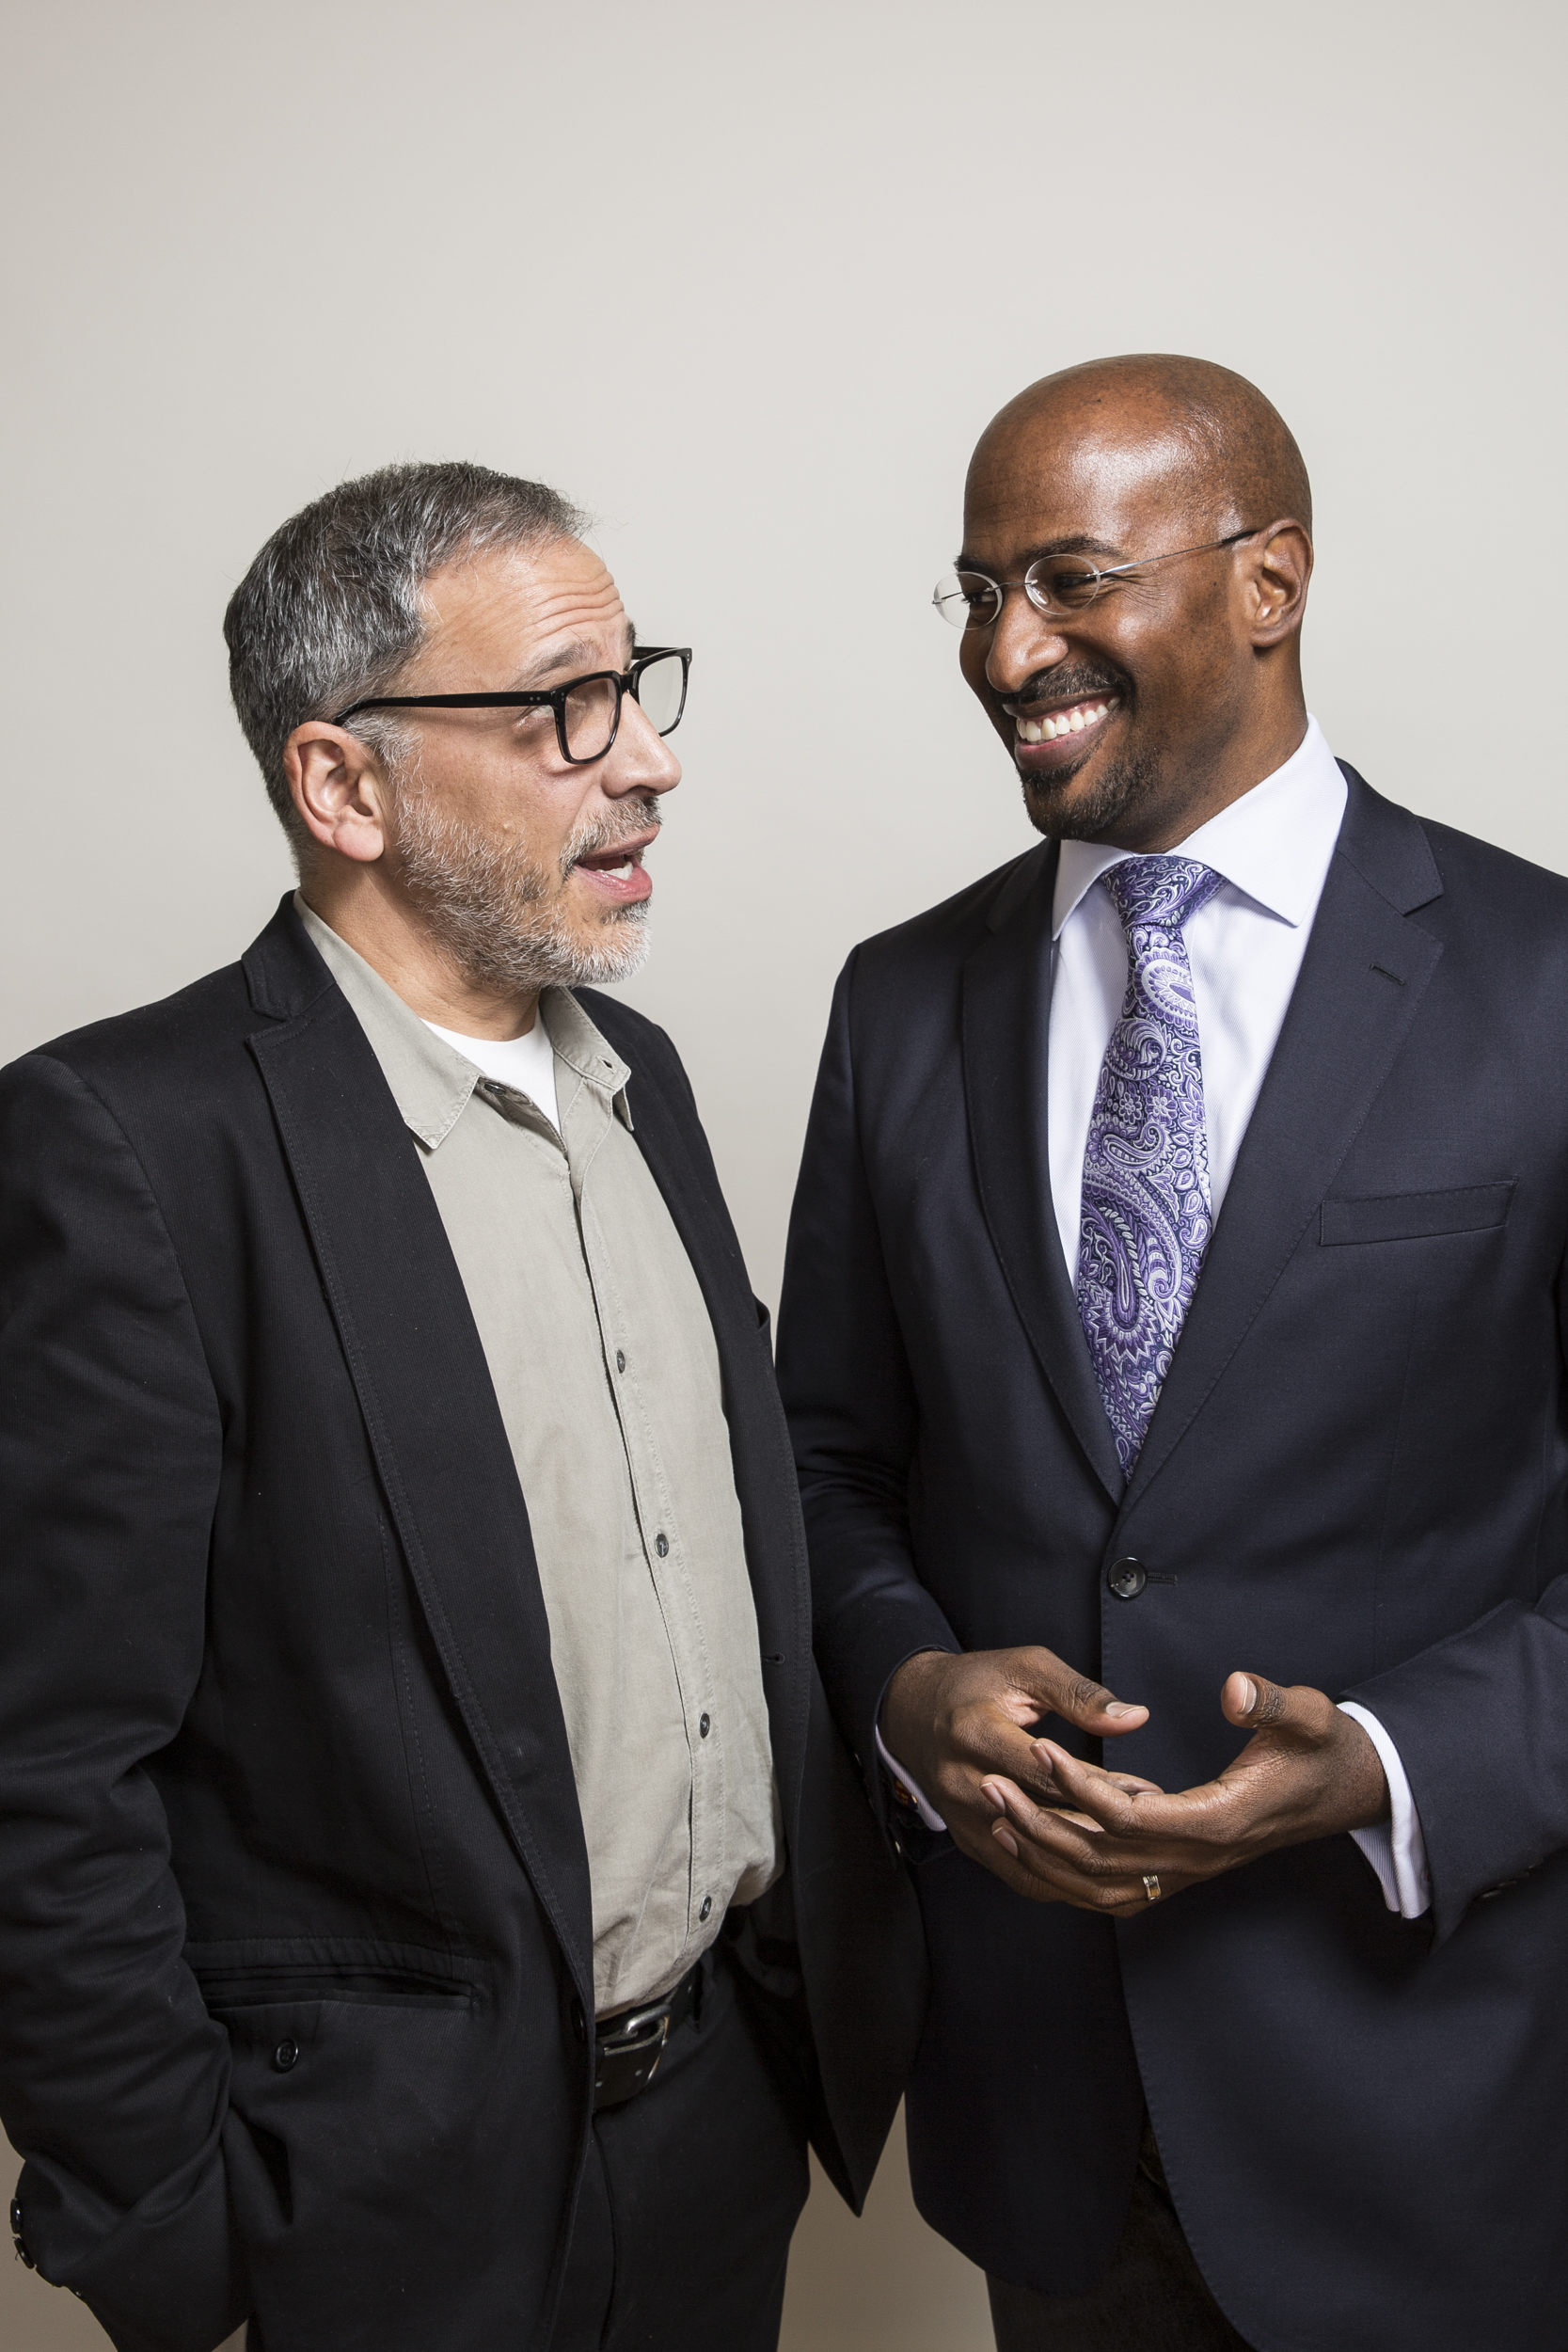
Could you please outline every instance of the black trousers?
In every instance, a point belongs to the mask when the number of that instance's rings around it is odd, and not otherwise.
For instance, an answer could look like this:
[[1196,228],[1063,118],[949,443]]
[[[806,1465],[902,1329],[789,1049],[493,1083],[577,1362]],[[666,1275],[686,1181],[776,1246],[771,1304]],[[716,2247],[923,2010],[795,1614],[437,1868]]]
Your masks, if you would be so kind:
[[550,2352],[686,2352],[705,2344],[720,2352],[777,2352],[789,2242],[809,2185],[804,2124],[789,2087],[766,2055],[728,1960],[715,1953],[705,1972],[701,2012],[672,2034],[655,2080],[641,2095],[596,2117]]
[[1146,2129],[1128,2223],[1108,2271],[1085,2295],[1059,2298],[988,2275],[988,2287],[998,2352],[1247,2352],[1247,2346],[1214,2300],[1180,2229],[1151,2133]]

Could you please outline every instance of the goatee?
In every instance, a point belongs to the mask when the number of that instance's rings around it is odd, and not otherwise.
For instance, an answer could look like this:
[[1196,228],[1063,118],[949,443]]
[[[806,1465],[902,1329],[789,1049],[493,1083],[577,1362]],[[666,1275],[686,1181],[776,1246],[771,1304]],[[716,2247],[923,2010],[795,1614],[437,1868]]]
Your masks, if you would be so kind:
[[1135,807],[1148,804],[1159,778],[1159,762],[1155,754],[1147,750],[1108,765],[1085,797],[1064,804],[1079,770],[1069,770],[1047,776],[1030,775],[1021,778],[1027,815],[1037,829],[1050,838],[1098,841],[1107,838]]
[[630,978],[645,962],[650,946],[646,901],[600,911],[595,930],[585,938],[574,923],[565,892],[576,862],[643,834],[662,821],[657,799],[648,794],[621,804],[612,816],[582,826],[571,836],[554,871],[532,861],[523,844],[506,836],[498,838],[443,811],[414,783],[397,796],[395,844],[402,879],[445,952],[472,987],[487,991],[530,992],[548,986],[608,984]]

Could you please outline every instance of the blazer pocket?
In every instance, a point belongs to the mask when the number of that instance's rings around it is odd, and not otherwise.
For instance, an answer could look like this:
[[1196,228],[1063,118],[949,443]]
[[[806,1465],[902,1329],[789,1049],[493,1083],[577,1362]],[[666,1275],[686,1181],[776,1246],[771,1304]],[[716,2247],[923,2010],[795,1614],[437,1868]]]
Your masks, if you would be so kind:
[[1322,1205],[1320,1241],[1324,1247],[1434,1237],[1499,1228],[1507,1222],[1514,1179],[1449,1190],[1325,1199]]

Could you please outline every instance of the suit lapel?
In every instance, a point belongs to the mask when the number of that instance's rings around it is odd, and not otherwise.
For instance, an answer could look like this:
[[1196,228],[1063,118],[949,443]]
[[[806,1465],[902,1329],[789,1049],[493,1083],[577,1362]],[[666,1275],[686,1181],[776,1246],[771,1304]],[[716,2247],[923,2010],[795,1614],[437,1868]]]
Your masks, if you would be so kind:
[[1018,1312],[1055,1396],[1093,1469],[1114,1499],[1120,1499],[1124,1483],[1059,1241],[1051,1190],[1046,1129],[1051,981],[1051,922],[1057,858],[1052,844],[1023,859],[1003,888],[987,938],[965,964],[962,987],[962,1048],[965,1098],[979,1193],[987,1224]]
[[791,1447],[771,1369],[768,1342],[732,1224],[719,1205],[721,1194],[687,1083],[672,1053],[668,1071],[652,1069],[646,1029],[614,999],[584,991],[585,1009],[634,1073],[627,1089],[634,1134],[696,1276],[714,1329],[756,1614],[781,1803],[793,1833],[804,1760],[812,1658],[810,1584]]
[[1441,882],[1418,819],[1371,792],[1355,771],[1345,769],[1351,798],[1292,998],[1226,1197],[1196,1292],[1127,1493],[1127,1509],[1140,1499],[1205,1401],[1274,1288],[1370,1109],[1410,1029],[1441,954],[1441,941],[1407,915],[1441,894]]
[[572,1967],[579,1995],[592,2013],[592,1910],[587,1856],[567,1738],[552,1667],[549,1632],[523,1496],[481,1343],[434,1198],[368,1039],[286,904],[245,962],[254,1003],[276,1023],[249,1039],[270,1100],[398,1535],[443,1666],[515,1843]]

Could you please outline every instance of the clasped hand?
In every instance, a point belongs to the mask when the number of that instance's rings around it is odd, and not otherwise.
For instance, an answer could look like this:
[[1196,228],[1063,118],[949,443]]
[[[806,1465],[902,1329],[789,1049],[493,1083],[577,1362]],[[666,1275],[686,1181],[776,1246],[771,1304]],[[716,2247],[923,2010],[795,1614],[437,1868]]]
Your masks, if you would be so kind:
[[952,1655],[926,1651],[905,1661],[889,1682],[881,1712],[882,1740],[944,1820],[958,1847],[1031,1900],[1062,1901],[1112,1917],[1146,1910],[1155,1885],[1164,1898],[1284,1847],[1387,1820],[1387,1787],[1375,1748],[1361,1724],[1315,1688],[1277,1686],[1254,1671],[1231,1673],[1219,1697],[1228,1722],[1254,1734],[1238,1756],[1212,1782],[1171,1795],[1141,1776],[1084,1762],[1028,1728],[1051,1712],[1101,1740],[1125,1735],[1149,1720],[1148,1708],[1120,1701],[1042,1647]]

